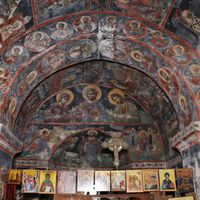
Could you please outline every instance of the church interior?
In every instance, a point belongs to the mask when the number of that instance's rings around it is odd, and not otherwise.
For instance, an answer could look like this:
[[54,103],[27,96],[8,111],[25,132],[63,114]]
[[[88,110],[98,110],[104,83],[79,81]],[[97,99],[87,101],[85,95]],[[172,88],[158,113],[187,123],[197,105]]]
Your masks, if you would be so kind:
[[[148,200],[189,199],[200,200],[200,0],[0,0],[0,187],[0,200],[37,200],[41,199],[52,200]],[[30,178],[29,187],[32,181],[30,177],[39,181],[37,191],[26,187],[26,179]],[[156,184],[150,189],[145,184],[145,173],[149,177],[156,179]],[[174,179],[173,187],[166,188],[162,185],[169,177]],[[100,186],[108,184],[107,188],[96,190],[99,176],[106,178],[100,181]],[[141,188],[137,188],[133,179],[140,177]],[[83,180],[87,173],[90,181]],[[122,175],[125,181],[118,183]],[[91,189],[86,188],[91,184]]]

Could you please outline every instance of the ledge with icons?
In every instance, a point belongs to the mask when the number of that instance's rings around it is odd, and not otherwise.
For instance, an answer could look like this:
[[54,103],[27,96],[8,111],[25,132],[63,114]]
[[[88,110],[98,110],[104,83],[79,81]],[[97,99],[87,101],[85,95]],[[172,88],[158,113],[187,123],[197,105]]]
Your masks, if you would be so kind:
[[159,191],[174,191],[178,190],[180,192],[193,192],[193,178],[192,169],[188,168],[181,169],[162,169],[122,170],[104,171],[88,170],[66,171],[44,170],[38,170],[32,169],[28,170],[10,169],[8,176],[8,184],[22,184],[22,193],[58,194],[75,194],[79,192],[83,192],[85,194],[95,195],[99,192],[113,192],[136,193]]

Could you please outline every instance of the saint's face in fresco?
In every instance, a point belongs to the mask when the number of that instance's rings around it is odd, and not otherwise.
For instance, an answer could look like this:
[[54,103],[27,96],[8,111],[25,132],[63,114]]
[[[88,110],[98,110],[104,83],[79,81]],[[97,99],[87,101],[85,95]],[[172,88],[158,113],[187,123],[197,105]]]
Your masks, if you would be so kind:
[[87,91],[87,96],[89,101],[90,100],[92,102],[96,101],[97,99],[97,91],[95,89],[91,89]]

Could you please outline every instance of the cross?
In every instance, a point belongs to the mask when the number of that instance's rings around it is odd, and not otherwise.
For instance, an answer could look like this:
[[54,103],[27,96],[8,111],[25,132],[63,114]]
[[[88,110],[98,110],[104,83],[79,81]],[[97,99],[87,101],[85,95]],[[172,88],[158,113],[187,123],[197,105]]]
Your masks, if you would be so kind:
[[117,135],[113,135],[110,139],[108,139],[102,143],[102,147],[104,148],[108,148],[109,150],[114,152],[114,160],[113,164],[117,169],[118,167],[120,162],[119,159],[119,152],[124,149],[128,149],[128,144],[122,140],[124,139],[121,138],[121,134],[119,135],[115,134]]

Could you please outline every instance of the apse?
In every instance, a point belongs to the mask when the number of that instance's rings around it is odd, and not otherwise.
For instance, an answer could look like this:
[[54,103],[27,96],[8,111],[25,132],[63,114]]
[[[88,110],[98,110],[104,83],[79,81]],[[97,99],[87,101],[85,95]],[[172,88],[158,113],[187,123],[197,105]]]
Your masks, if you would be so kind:
[[[74,65],[60,70],[47,77],[34,88],[24,102],[15,121],[14,132],[24,144],[22,152],[16,156],[14,162],[17,167],[30,167],[31,164],[37,165],[38,160],[42,160],[46,167],[46,163],[50,168],[63,169],[86,167],[97,168],[113,168],[113,153],[108,150],[102,148],[101,144],[107,139],[115,135],[120,135],[129,146],[128,150],[120,152],[120,168],[129,168],[140,163],[145,167],[152,165],[164,166],[168,160],[177,155],[173,150],[169,143],[169,138],[172,138],[178,130],[178,121],[173,107],[169,99],[163,90],[146,74],[136,69],[117,63],[101,60],[95,60]],[[43,167],[41,163],[39,167]]]

